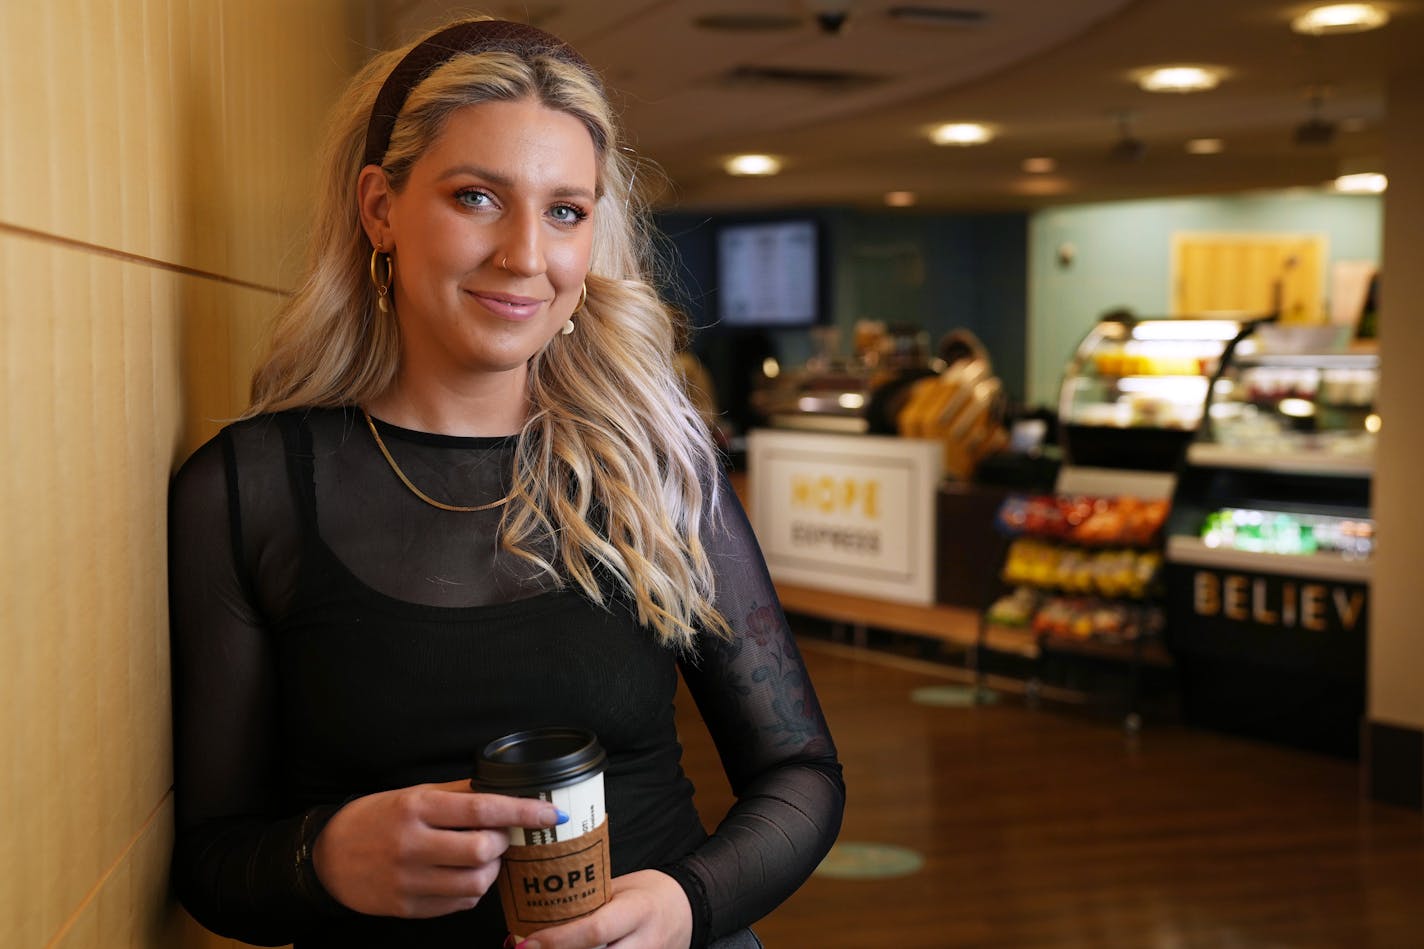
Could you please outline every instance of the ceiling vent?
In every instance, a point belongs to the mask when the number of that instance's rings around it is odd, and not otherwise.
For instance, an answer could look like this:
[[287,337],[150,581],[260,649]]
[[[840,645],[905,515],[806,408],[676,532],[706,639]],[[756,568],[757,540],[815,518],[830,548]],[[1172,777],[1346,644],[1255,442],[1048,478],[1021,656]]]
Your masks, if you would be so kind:
[[787,67],[739,66],[724,75],[721,81],[723,85],[735,87],[746,86],[775,87],[825,93],[842,93],[858,91],[883,83],[884,77],[870,74],[838,70],[803,69]]
[[980,26],[988,19],[986,11],[980,9],[961,7],[945,7],[921,4],[903,4],[890,7],[886,12],[886,16],[894,22],[909,26],[920,26],[936,28],[952,28],[961,29]]
[[774,32],[799,28],[804,23],[800,17],[785,14],[746,12],[738,12],[709,14],[697,17],[693,21],[695,26],[702,29],[727,32]]

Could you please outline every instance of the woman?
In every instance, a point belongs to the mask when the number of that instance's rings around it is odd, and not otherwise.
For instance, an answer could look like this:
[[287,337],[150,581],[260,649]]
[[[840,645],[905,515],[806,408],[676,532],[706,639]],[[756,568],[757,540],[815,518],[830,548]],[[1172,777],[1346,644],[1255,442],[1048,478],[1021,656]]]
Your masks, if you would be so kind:
[[[628,168],[599,80],[577,53],[553,37],[521,24],[485,20],[461,22],[366,66],[337,109],[306,279],[279,317],[248,414],[195,453],[174,480],[171,564],[178,818],[174,876],[184,905],[209,929],[253,943],[313,946],[498,946],[508,934],[492,886],[510,826],[549,826],[559,818],[545,803],[472,792],[468,782],[474,752],[499,735],[545,724],[593,730],[610,753],[606,780],[614,878],[612,900],[590,916],[540,932],[526,947],[655,949],[758,944],[745,928],[791,893],[819,862],[837,833],[844,795],[834,748],[745,517],[721,477],[707,432],[679,387],[671,317],[644,280]],[[710,837],[700,825],[683,772],[671,708],[679,668],[717,744],[738,802]]]

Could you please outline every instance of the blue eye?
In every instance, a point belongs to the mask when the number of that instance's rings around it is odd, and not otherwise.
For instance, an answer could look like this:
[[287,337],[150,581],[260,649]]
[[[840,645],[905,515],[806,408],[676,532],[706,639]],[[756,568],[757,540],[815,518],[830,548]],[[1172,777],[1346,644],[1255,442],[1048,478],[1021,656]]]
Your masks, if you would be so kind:
[[553,207],[550,212],[556,221],[562,224],[576,224],[587,218],[588,213],[577,206],[566,204],[561,204]]
[[460,203],[468,207],[480,207],[486,205],[491,200],[489,195],[482,191],[474,189],[465,189],[455,193],[455,199]]

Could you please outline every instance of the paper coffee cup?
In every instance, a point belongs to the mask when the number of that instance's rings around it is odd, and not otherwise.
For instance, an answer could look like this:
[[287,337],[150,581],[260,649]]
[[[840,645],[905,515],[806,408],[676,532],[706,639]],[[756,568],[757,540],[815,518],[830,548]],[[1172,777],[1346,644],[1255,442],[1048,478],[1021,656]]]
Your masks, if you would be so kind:
[[546,800],[571,816],[567,823],[551,828],[509,828],[510,846],[503,858],[498,879],[501,900],[509,930],[523,935],[586,915],[608,902],[610,873],[608,827],[604,806],[603,774],[607,755],[591,731],[553,727],[513,733],[490,743],[480,752],[471,786],[478,791]]

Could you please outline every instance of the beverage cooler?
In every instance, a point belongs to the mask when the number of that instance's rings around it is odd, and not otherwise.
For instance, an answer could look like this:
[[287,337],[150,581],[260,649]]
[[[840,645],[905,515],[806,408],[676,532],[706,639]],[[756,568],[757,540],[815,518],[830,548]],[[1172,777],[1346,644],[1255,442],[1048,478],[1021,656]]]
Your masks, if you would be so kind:
[[1358,757],[1360,728],[1364,710],[1371,557],[1374,535],[1370,501],[1374,441],[1381,422],[1374,409],[1378,375],[1377,354],[1366,351],[1299,352],[1289,327],[1266,326],[1246,331],[1212,376],[1202,422],[1180,470],[1166,542],[1168,642],[1179,668],[1184,718],[1191,724],[1345,757]]

